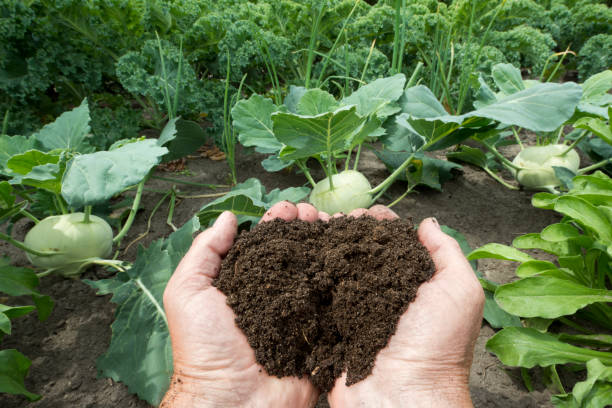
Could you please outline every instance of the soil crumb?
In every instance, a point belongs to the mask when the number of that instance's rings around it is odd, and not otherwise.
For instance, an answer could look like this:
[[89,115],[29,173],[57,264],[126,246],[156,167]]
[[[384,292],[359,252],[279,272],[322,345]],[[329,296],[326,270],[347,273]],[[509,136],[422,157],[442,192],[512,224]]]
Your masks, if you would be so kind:
[[411,220],[376,220],[370,217],[341,217],[325,222],[313,222],[276,220],[260,224],[251,231],[242,231],[224,261],[214,285],[227,296],[227,302],[237,316],[236,321],[254,350],[257,362],[272,376],[310,376],[311,381],[324,392],[328,392],[343,371],[347,371],[347,386],[359,382],[371,373],[376,355],[386,344],[395,331],[399,318],[416,296],[418,286],[433,276],[434,266],[427,251],[418,240]]

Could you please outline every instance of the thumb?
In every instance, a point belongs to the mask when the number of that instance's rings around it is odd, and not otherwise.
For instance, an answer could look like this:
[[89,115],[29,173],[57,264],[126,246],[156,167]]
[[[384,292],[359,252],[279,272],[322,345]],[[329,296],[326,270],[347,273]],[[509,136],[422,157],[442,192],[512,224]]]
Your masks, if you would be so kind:
[[443,232],[435,218],[428,218],[421,223],[418,230],[418,236],[420,241],[428,251],[436,267],[436,275],[445,275],[450,272],[457,278],[462,278],[475,279],[475,276],[457,241],[453,238]]
[[220,269],[222,257],[228,252],[232,245],[237,232],[237,220],[235,215],[229,211],[225,211],[218,217],[213,226],[198,235],[194,240],[189,250],[179,264],[172,277],[180,280],[201,277],[205,278],[207,284],[218,275]]

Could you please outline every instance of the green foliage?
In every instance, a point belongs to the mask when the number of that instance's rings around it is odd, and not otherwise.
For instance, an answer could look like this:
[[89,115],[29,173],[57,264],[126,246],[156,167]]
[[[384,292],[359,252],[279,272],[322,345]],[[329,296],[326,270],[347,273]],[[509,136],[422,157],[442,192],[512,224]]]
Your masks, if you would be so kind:
[[584,80],[597,73],[612,67],[612,34],[599,34],[592,37],[584,44],[579,53],[580,60],[578,65],[579,77]]
[[519,26],[506,31],[491,32],[490,37],[489,44],[496,47],[502,51],[508,62],[518,66],[530,67],[532,75],[538,75],[542,70],[547,59],[553,52],[555,42],[550,34],[542,32],[530,26]]
[[[578,407],[590,400],[603,402],[612,388],[612,379],[603,367],[612,365],[611,341],[605,334],[611,329],[612,311],[610,304],[612,297],[612,214],[609,206],[612,190],[612,180],[599,171],[595,175],[574,177],[569,193],[560,197],[544,193],[535,194],[532,205],[543,208],[553,209],[564,217],[559,224],[553,224],[536,234],[529,234],[516,238],[513,243],[514,248],[496,244],[488,244],[470,254],[467,259],[494,258],[522,262],[516,272],[520,279],[511,283],[498,286],[495,291],[495,300],[500,307],[511,314],[523,318],[524,327],[504,328],[488,341],[487,348],[496,354],[504,364],[529,368],[536,366],[544,367],[572,363],[588,368],[587,381],[575,385],[574,394],[562,394],[553,398],[554,405],[562,407]],[[528,329],[533,318],[555,320],[570,327],[569,333],[561,327],[560,333],[548,332],[549,326]],[[556,256],[556,263],[536,260],[519,249],[537,249],[546,251]],[[573,335],[576,329],[589,335]]]

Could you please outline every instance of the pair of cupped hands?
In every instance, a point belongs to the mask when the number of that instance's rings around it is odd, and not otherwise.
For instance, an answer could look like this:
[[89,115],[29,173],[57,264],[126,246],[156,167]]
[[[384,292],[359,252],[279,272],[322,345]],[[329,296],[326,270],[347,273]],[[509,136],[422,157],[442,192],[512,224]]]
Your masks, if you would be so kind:
[[[328,395],[330,407],[472,407],[468,386],[469,372],[483,314],[484,292],[455,239],[442,232],[435,218],[428,218],[419,225],[418,237],[433,259],[436,269],[434,276],[420,287],[415,300],[401,317],[396,332],[385,347],[377,355],[372,374],[360,382],[349,387],[345,385],[346,373],[336,380],[335,385]],[[226,302],[226,297],[211,283],[219,272],[222,259],[231,247],[237,232],[237,219],[231,212],[223,212],[212,227],[199,234],[175,271],[164,293],[164,303],[172,342],[174,373],[170,388],[161,404],[164,408],[201,407],[314,407],[319,397],[319,392],[307,378],[269,376],[257,362],[245,336],[234,322],[235,315]],[[289,221],[297,219],[310,222],[329,219],[330,215],[318,211],[311,205],[282,202],[273,206],[262,218],[261,223],[277,218]],[[398,218],[396,214],[386,207],[377,205],[369,209],[356,209],[347,216],[368,215],[380,220]]]

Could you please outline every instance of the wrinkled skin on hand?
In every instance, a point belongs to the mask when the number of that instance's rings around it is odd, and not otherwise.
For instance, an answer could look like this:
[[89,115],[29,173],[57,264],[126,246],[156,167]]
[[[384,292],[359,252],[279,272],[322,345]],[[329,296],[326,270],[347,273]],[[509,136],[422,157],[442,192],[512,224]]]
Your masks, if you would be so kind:
[[[171,278],[164,294],[164,306],[167,314],[173,350],[174,372],[171,386],[160,407],[313,407],[317,402],[318,392],[307,378],[286,377],[281,379],[269,376],[255,360],[255,356],[244,335],[234,323],[235,316],[222,293],[210,284],[219,272],[222,258],[231,247],[237,232],[237,223],[234,214],[225,211],[213,226],[199,235]],[[480,327],[484,295],[477,280],[455,241],[441,231],[434,219],[427,219],[419,227],[419,238],[432,255],[437,270],[433,278],[419,289],[416,299],[401,318],[395,335],[377,357],[372,375],[350,387],[345,386],[345,373],[336,383],[328,398],[332,407],[429,406],[441,406],[448,403],[462,407],[471,405],[467,384],[474,345]],[[272,207],[262,218],[261,223],[277,218],[289,221],[299,219],[310,222],[329,219],[330,215],[317,211],[312,205],[281,202]],[[392,219],[398,216],[385,206],[373,206],[370,210],[356,209],[349,216],[369,215],[379,219]]]

